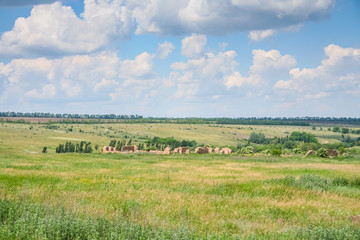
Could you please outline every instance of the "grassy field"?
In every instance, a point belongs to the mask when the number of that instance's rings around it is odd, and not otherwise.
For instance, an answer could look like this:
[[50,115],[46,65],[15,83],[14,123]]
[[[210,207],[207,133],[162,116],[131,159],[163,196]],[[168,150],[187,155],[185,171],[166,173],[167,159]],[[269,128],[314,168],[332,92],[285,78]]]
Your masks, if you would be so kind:
[[[306,131],[316,134],[320,141],[338,142],[342,134],[321,130],[313,130],[309,127],[271,126],[237,126],[154,124],[130,124],[76,125],[56,124],[58,129],[47,129],[41,124],[18,124],[2,123],[0,127],[0,207],[0,233],[8,238],[21,239],[21,234],[34,228],[19,227],[16,231],[15,226],[29,222],[34,226],[43,221],[45,225],[52,221],[40,218],[61,219],[64,210],[68,222],[88,233],[77,233],[84,238],[112,239],[110,235],[91,235],[99,229],[96,224],[99,219],[115,233],[126,232],[121,238],[184,238],[221,238],[326,239],[358,239],[360,233],[360,200],[360,156],[355,154],[331,159],[307,158],[300,156],[278,157],[255,155],[197,155],[101,154],[98,150],[91,154],[56,154],[54,149],[60,142],[85,140],[101,146],[108,144],[111,139],[128,137],[140,142],[146,137],[156,136],[192,140],[205,144],[224,145],[235,145],[253,131],[262,132],[268,137],[285,136],[293,131]],[[33,238],[53,238],[68,239],[75,230],[69,227],[67,238],[39,232]],[[41,154],[42,146],[48,146],[49,153]],[[8,221],[10,214],[15,219],[11,225]],[[64,226],[54,220],[54,226]],[[38,220],[31,220],[35,214]]]

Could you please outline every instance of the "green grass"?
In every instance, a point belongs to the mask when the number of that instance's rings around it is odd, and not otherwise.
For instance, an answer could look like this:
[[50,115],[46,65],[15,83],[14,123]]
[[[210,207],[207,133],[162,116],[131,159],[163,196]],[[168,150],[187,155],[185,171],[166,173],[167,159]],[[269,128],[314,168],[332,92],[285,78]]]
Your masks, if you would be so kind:
[[[2,211],[9,212],[14,211],[14,222],[1,212],[0,236],[10,239],[26,239],[26,233],[33,239],[63,239],[67,236],[80,239],[141,239],[145,238],[182,239],[222,238],[263,239],[359,239],[359,223],[350,218],[360,214],[360,160],[357,154],[331,159],[325,159],[316,157],[306,158],[298,156],[281,157],[257,155],[196,155],[102,154],[98,151],[91,154],[55,154],[55,146],[70,139],[85,139],[101,146],[108,144],[112,138],[102,132],[111,127],[110,135],[130,135],[136,139],[152,134],[163,137],[173,136],[178,139],[187,138],[201,142],[208,138],[213,144],[238,143],[237,137],[255,130],[245,126],[225,126],[158,124],[139,126],[135,124],[87,125],[73,125],[73,132],[65,132],[69,126],[59,124],[59,130],[45,129],[44,125],[35,125],[31,131],[28,124],[0,124],[0,195]],[[255,126],[256,130],[265,132],[267,136],[279,132],[279,136],[301,127]],[[41,154],[42,146],[48,146],[49,153]],[[186,133],[182,133],[182,128],[191,128]],[[108,232],[102,231],[103,227],[109,228]],[[62,233],[56,229],[68,229]]]

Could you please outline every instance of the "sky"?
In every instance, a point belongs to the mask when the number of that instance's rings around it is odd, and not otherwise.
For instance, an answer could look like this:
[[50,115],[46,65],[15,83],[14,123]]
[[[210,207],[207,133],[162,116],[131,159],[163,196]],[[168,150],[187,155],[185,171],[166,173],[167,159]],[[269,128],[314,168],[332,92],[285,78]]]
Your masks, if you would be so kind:
[[107,114],[137,114],[147,117],[360,117],[360,0],[350,0],[159,0],[0,0],[0,111]]

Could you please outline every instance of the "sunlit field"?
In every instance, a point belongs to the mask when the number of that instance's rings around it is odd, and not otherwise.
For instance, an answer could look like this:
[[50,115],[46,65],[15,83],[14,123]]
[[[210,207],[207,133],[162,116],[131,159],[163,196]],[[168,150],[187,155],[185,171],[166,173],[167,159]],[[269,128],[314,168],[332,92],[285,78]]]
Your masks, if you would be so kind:
[[[359,149],[355,146],[352,153],[334,158],[307,157],[302,155],[276,156],[257,154],[233,154],[229,155],[209,154],[199,155],[194,153],[187,155],[154,155],[142,153],[128,154],[101,154],[100,149],[112,139],[129,138],[138,143],[149,137],[173,137],[177,139],[195,140],[199,143],[221,146],[235,146],[253,131],[264,133],[268,137],[285,136],[293,131],[305,131],[315,134],[320,142],[340,142],[341,134],[309,127],[281,126],[210,125],[166,124],[55,124],[57,129],[47,129],[45,124],[23,124],[1,123],[0,131],[0,233],[7,238],[19,239],[31,233],[32,238],[76,238],[94,239],[141,238],[186,239],[190,238],[291,239],[360,239],[360,162]],[[89,154],[70,153],[62,154],[55,153],[56,146],[67,141],[77,142],[83,140],[100,145],[99,149]],[[44,146],[48,146],[48,153],[41,153]],[[101,223],[108,227],[108,231],[102,230]],[[62,233],[55,229],[67,226]]]

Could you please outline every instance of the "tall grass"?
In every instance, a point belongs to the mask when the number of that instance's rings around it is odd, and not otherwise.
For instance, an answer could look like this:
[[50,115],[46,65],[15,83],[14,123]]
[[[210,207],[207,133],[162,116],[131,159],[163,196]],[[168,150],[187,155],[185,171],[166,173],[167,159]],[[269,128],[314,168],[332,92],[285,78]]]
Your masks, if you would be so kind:
[[203,232],[199,232],[182,228],[176,230],[154,229],[141,225],[132,223],[121,217],[115,220],[110,220],[102,218],[80,218],[68,213],[63,209],[53,209],[47,208],[39,204],[32,204],[0,199],[0,239],[65,239],[90,239],[94,240],[121,239],[180,239],[184,240],[189,239],[261,239],[304,239],[355,240],[360,239],[360,228],[345,226],[327,228],[322,226],[302,228],[281,232],[273,232],[254,234],[244,237],[223,233],[217,235],[213,233]]

